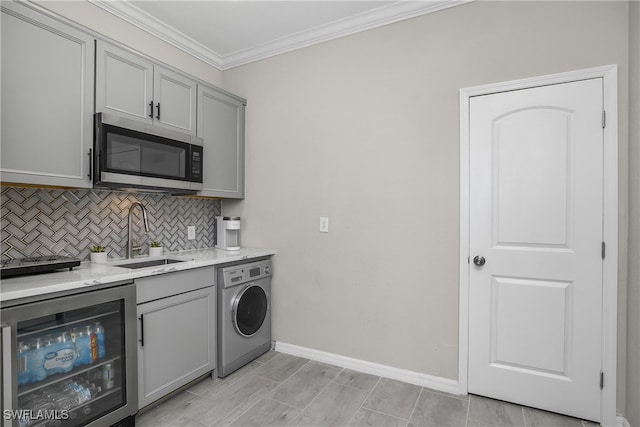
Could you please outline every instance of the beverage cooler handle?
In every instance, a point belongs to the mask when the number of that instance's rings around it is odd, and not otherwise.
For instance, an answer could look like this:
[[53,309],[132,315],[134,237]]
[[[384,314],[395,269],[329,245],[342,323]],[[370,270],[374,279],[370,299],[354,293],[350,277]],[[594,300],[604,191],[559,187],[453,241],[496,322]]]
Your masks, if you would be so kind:
[[[4,410],[10,409],[14,409],[13,404],[13,384],[12,361],[13,350],[12,347],[12,341],[11,326],[2,326],[2,357],[3,399],[2,406]],[[11,420],[4,419],[4,425],[11,426]]]
[[91,181],[93,178],[92,173],[93,175],[93,149],[89,149],[88,153],[89,159],[89,170],[88,177]]

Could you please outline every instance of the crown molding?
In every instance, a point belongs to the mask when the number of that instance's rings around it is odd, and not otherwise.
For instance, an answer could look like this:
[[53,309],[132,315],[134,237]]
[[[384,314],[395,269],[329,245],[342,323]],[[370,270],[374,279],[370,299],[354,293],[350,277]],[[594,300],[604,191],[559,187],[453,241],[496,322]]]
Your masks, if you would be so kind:
[[126,0],[117,1],[107,0],[88,0],[89,2],[174,46],[220,70],[228,69],[291,51],[363,31],[464,4],[475,0],[408,1],[399,1],[364,12],[341,20],[335,21],[300,32],[226,55],[221,55],[131,4]]
[[430,13],[457,6],[475,0],[443,0],[441,1],[400,1],[340,20],[332,22],[278,39],[241,51],[225,56],[224,61],[225,69],[231,68],[280,54],[356,33]]

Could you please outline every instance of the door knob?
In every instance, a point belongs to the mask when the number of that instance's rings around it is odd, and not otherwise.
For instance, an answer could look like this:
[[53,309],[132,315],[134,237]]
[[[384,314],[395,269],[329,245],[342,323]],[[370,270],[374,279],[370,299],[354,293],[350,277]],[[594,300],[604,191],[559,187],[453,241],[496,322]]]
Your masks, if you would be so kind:
[[484,265],[486,261],[484,257],[480,256],[475,256],[473,259],[473,263],[477,266],[482,266]]

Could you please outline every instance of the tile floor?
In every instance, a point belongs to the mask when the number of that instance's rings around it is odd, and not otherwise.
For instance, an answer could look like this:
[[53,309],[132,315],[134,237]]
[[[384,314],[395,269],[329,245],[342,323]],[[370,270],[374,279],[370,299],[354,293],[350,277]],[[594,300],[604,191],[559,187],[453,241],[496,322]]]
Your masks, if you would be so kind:
[[596,427],[593,423],[477,396],[455,396],[406,383],[320,363],[274,351],[270,351],[224,379],[208,377],[197,384],[137,416],[136,425],[140,427],[184,426],[390,426],[459,426],[480,427],[491,426]]

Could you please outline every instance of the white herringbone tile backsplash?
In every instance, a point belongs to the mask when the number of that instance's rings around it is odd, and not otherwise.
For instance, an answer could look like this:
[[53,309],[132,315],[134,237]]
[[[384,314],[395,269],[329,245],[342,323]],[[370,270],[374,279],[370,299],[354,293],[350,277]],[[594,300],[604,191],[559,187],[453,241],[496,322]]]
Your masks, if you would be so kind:
[[[57,190],[3,187],[1,193],[1,213],[2,231],[0,248],[2,260],[27,256],[59,254],[87,259],[92,245],[100,245],[106,247],[110,257],[122,257],[126,256],[127,221],[129,208],[133,202],[139,201],[146,207],[150,226],[149,234],[144,232],[139,208],[135,208],[132,235],[135,243],[143,246],[142,252],[146,254],[150,241],[161,241],[166,250],[173,251],[213,247],[215,243],[215,216],[221,214],[221,201],[212,199],[172,197],[168,195],[90,190]],[[190,224],[196,226],[196,240],[187,240],[187,228]]]

